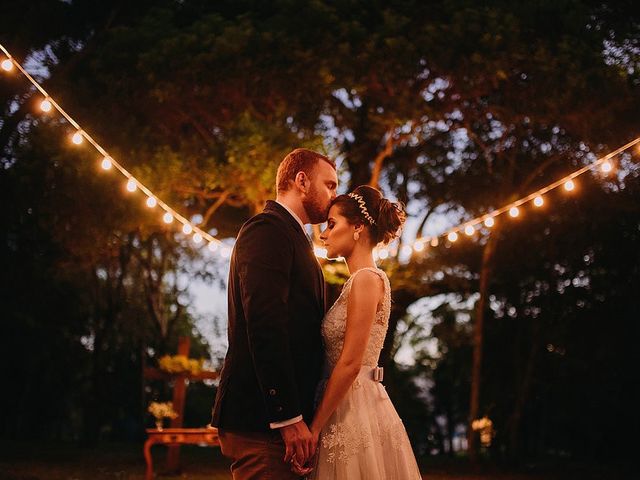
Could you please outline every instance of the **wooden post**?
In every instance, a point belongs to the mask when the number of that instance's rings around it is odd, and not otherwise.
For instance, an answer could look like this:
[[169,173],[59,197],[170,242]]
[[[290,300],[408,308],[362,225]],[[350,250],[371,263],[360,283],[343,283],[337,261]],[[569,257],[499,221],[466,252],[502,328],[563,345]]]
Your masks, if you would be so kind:
[[[173,407],[178,416],[171,420],[171,428],[181,428],[183,425],[187,375],[174,376],[173,399]],[[180,469],[180,445],[170,445],[168,449],[166,467],[168,473],[177,473]],[[180,337],[178,347],[177,355],[183,355],[188,358],[190,347],[190,338],[186,337]]]

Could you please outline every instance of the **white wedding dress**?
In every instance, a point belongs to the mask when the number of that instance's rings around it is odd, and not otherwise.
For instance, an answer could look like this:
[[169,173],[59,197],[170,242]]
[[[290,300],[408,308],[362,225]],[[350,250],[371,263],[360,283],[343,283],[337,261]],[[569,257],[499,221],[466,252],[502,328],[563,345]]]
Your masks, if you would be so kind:
[[321,432],[318,450],[317,466],[308,478],[314,480],[420,480],[421,476],[404,426],[387,394],[383,385],[374,379],[377,364],[387,331],[391,300],[389,280],[382,270],[375,268],[368,268],[356,271],[346,282],[338,299],[326,314],[322,326],[322,333],[326,351],[326,361],[325,380],[321,385],[319,394],[322,394],[328,377],[339,357],[343,347],[346,323],[348,298],[353,278],[363,270],[369,270],[380,276],[384,283],[384,296],[376,312],[376,316],[368,342],[359,375]]

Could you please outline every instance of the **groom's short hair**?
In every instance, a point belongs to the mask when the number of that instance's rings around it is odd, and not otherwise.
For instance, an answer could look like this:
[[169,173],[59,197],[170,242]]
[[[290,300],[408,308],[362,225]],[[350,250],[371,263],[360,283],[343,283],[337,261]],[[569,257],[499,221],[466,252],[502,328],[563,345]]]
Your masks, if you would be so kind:
[[336,168],[335,163],[329,158],[317,152],[303,148],[298,148],[286,155],[278,167],[276,179],[276,187],[277,193],[288,191],[293,183],[298,172],[302,171],[310,178],[318,162],[324,161],[330,164],[335,171]]

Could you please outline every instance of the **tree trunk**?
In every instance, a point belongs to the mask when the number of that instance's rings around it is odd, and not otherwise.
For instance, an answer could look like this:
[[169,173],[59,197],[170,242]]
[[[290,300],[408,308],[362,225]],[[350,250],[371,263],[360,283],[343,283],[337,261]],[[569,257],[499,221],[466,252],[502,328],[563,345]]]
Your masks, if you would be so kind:
[[519,386],[516,401],[508,422],[509,454],[512,460],[517,461],[520,455],[520,427],[524,408],[528,399],[531,388],[535,366],[539,350],[540,326],[540,321],[533,319],[532,336],[529,353],[523,376]]
[[475,322],[473,336],[473,357],[469,415],[467,436],[468,442],[468,450],[470,458],[473,462],[477,460],[478,451],[477,436],[471,427],[473,420],[478,418],[480,407],[480,397],[481,375],[483,355],[484,323],[487,301],[489,293],[489,282],[491,273],[492,263],[497,241],[497,232],[493,231],[489,236],[488,240],[483,250],[479,290],[480,296],[476,305]]

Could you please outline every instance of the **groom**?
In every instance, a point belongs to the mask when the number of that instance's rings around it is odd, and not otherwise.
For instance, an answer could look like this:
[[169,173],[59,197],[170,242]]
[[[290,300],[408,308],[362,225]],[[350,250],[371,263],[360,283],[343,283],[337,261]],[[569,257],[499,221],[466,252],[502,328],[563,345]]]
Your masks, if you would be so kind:
[[276,182],[277,199],[267,202],[263,212],[249,219],[240,229],[231,260],[228,287],[228,335],[229,345],[213,410],[212,425],[218,427],[222,453],[232,460],[231,470],[234,480],[275,478],[279,480],[296,479],[289,463],[303,465],[313,456],[316,446],[307,426],[312,420],[315,391],[320,378],[323,354],[320,326],[325,312],[324,279],[310,241],[304,230],[304,224],[318,224],[326,221],[331,200],[336,197],[337,179],[335,164],[328,158],[318,153],[300,148],[289,153],[279,165]]

